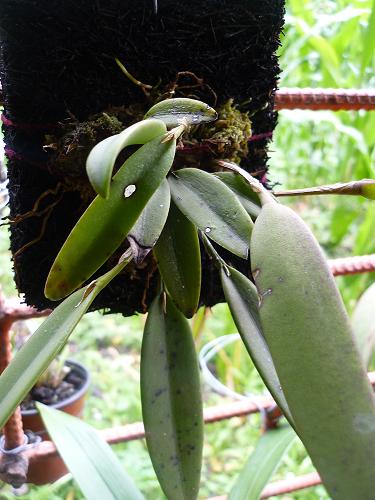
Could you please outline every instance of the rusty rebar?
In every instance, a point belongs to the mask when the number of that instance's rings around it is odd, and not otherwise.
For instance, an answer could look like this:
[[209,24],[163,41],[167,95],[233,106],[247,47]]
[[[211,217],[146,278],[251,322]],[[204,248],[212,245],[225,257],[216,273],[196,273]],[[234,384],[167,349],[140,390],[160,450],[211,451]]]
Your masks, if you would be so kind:
[[334,276],[340,276],[356,274],[371,272],[375,272],[375,254],[370,254],[372,255],[359,256],[344,258],[333,259],[328,261],[329,265]]
[[276,109],[298,109],[321,110],[330,110],[334,111],[345,110],[375,110],[375,90],[371,89],[340,89],[318,88],[314,89],[310,88],[281,88],[276,92],[275,99],[275,103]]

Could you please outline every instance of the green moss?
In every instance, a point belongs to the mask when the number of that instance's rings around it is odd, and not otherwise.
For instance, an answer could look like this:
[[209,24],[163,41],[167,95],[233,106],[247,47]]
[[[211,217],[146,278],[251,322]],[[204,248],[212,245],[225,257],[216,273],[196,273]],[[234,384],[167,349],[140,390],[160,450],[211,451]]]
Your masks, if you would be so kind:
[[218,120],[211,125],[202,128],[201,138],[209,141],[216,146],[216,151],[217,155],[230,161],[239,162],[248,155],[248,141],[252,134],[252,123],[249,117],[248,113],[239,111],[232,98],[217,109],[219,116]]

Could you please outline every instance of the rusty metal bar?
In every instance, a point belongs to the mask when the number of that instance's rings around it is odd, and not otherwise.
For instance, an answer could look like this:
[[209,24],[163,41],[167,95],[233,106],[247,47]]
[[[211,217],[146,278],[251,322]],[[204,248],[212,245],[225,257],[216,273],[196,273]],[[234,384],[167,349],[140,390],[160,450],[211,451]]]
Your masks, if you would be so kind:
[[371,254],[371,255],[346,258],[341,258],[328,261],[332,272],[335,276],[339,276],[357,274],[362,273],[371,272],[375,271],[375,254]]
[[305,89],[295,88],[281,88],[276,91],[275,100],[276,109],[298,109],[321,110],[330,110],[334,111],[345,110],[375,110],[375,89],[362,89],[364,90],[353,89],[303,88]]

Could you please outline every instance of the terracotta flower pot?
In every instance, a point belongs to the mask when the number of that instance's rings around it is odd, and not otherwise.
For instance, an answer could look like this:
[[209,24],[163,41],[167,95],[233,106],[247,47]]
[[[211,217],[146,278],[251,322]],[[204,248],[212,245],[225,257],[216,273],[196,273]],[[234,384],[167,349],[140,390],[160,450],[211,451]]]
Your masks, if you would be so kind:
[[[30,458],[27,482],[39,485],[50,483],[55,481],[68,472],[64,463],[60,457],[42,458]],[[90,381],[89,374],[86,368],[76,361],[67,361],[66,364],[71,368],[72,372],[82,378],[82,384],[71,397],[50,406],[52,407],[78,417],[82,416],[84,405],[84,401]],[[25,431],[29,430],[40,435],[43,440],[49,440],[50,438],[46,430],[43,422],[37,410],[22,410],[22,416],[23,424]]]

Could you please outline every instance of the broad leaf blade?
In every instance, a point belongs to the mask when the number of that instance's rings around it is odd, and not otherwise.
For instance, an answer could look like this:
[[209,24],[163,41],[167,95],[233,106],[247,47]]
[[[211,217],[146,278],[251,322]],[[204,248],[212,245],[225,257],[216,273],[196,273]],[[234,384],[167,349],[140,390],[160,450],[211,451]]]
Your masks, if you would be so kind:
[[213,175],[194,168],[185,168],[168,177],[171,188],[172,198],[180,210],[208,237],[234,254],[244,259],[248,257],[250,239],[253,224],[249,216],[234,194],[226,185]]
[[218,172],[214,174],[218,178],[224,183],[232,190],[239,200],[249,215],[254,219],[259,215],[261,209],[260,204],[259,198],[242,176],[239,175],[233,172]]
[[37,408],[41,415],[48,431],[59,453],[84,495],[87,499],[114,500],[140,500],[144,499],[143,495],[139,492],[131,479],[125,472],[121,464],[109,446],[92,427],[77,418],[39,403],[37,403]]
[[40,326],[23,346],[0,377],[0,427],[2,427],[14,410],[18,406],[65,344],[70,335],[97,295],[125,266],[130,261],[125,261],[99,279],[95,283],[77,291],[62,302],[46,320]]
[[112,182],[109,199],[105,200],[98,196],[91,204],[74,227],[60,251],[50,271],[45,288],[45,296],[52,300],[58,300],[68,295],[93,275],[121,244],[133,226],[152,195],[164,179],[172,164],[175,152],[176,141],[172,140],[165,143],[161,142],[159,137],[143,146],[128,159],[114,177]]
[[367,368],[370,363],[375,344],[375,283],[367,289],[360,299],[354,311],[352,318],[352,324],[358,347],[366,368]]
[[289,422],[293,422],[293,420],[278,378],[269,349],[263,336],[258,309],[259,298],[254,284],[240,272],[228,266],[229,276],[223,267],[220,272],[222,285],[225,297],[231,312],[234,321],[237,327],[246,348],[252,360],[264,382]]
[[108,198],[110,191],[110,185],[112,174],[116,159],[120,153],[126,146],[138,144],[144,144],[152,140],[166,132],[166,126],[162,121],[154,119],[136,123],[120,133],[105,139],[97,144],[91,151],[86,162],[86,170],[91,184],[96,192],[103,198]]
[[264,488],[270,480],[280,463],[283,457],[293,442],[296,437],[294,430],[290,427],[286,425],[275,429],[267,431],[259,440],[255,448],[228,497],[228,500],[259,500],[259,499]]
[[170,212],[164,228],[154,250],[160,272],[164,283],[172,299],[180,310],[187,317],[192,317],[198,307],[201,285],[201,262],[199,241],[196,228],[179,210],[172,201],[170,208]]
[[161,184],[152,196],[129,234],[128,239],[132,248],[134,259],[136,263],[141,263],[145,257],[153,248],[160,236],[168,216],[171,199],[169,185],[165,178]]
[[203,429],[203,417],[198,363],[193,340],[188,322],[168,297],[164,313],[163,296],[158,296],[151,306],[145,328],[141,359],[141,386],[142,410],[148,448],[154,468],[161,486],[167,497],[174,500],[193,500],[197,498],[199,487],[202,455]]

